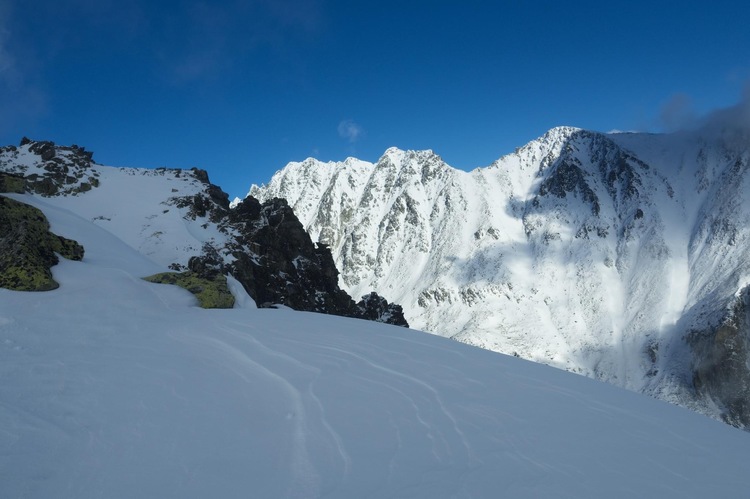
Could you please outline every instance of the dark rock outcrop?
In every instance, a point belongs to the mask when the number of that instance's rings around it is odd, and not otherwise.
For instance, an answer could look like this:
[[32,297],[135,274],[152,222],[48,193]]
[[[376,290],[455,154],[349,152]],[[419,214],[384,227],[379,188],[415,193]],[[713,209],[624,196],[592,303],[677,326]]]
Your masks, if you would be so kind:
[[325,244],[313,242],[285,199],[273,199],[263,203],[250,196],[233,208],[229,207],[228,195],[217,186],[211,183],[205,170],[194,168],[189,173],[206,185],[203,191],[197,195],[173,198],[170,202],[189,211],[187,216],[192,219],[205,218],[219,225],[220,230],[233,236],[227,247],[233,261],[225,264],[218,249],[205,244],[200,254],[190,258],[188,265],[189,271],[202,278],[212,280],[218,275],[232,274],[260,307],[282,304],[296,310],[317,312],[371,320],[408,327],[400,306],[389,303],[374,293],[357,303],[338,285],[338,273],[330,250]]
[[574,157],[563,157],[555,169],[553,174],[548,177],[542,184],[539,189],[539,196],[545,196],[551,194],[559,198],[565,198],[568,193],[574,193],[590,205],[593,214],[598,215],[600,211],[599,199],[586,181],[586,175],[580,165],[580,161]]
[[56,156],[55,145],[52,141],[39,141],[37,142],[32,142],[29,148],[31,152],[40,156],[43,161],[50,161]]
[[363,296],[361,301],[357,305],[361,317],[372,321],[381,322],[398,325],[409,326],[403,314],[403,310],[400,305],[388,303],[385,299],[374,292],[367,295]]
[[750,428],[750,287],[745,287],[739,295],[728,313],[718,324],[703,331],[693,331],[686,337],[693,353],[693,384],[696,391],[702,398],[710,400],[722,410],[721,416],[729,424],[742,428]]
[[77,145],[67,146],[59,146],[50,141],[33,141],[25,137],[21,140],[20,149],[27,148],[30,153],[39,157],[39,163],[43,163],[42,172],[26,174],[26,167],[12,162],[21,152],[17,146],[8,146],[0,148],[0,152],[6,159],[0,158],[0,167],[4,168],[6,174],[11,174],[23,177],[23,191],[31,192],[47,197],[58,195],[77,195],[99,185],[98,173],[90,169],[93,162],[93,153]]
[[352,315],[354,304],[349,296],[338,288],[337,280],[338,274],[329,251],[323,246],[314,244],[285,200],[275,199],[261,205],[255,198],[248,198],[228,214],[228,222],[239,233],[233,253],[236,259],[231,265],[231,271],[257,303],[283,303],[295,309],[332,313],[338,315]]
[[82,260],[84,253],[84,248],[76,242],[51,233],[49,223],[41,211],[29,205],[5,197],[0,195],[0,287],[21,291],[42,291],[56,289],[60,285],[53,279],[50,269],[59,262],[57,253],[70,260]]
[[338,284],[338,273],[329,248],[321,243],[315,244],[284,199],[273,199],[261,204],[256,198],[248,197],[232,209],[228,208],[227,195],[217,187],[209,184],[203,194],[179,199],[176,204],[188,208],[189,217],[206,217],[213,221],[218,221],[223,231],[234,236],[228,248],[233,258],[232,263],[225,263],[216,249],[206,244],[201,254],[190,259],[188,266],[191,272],[206,278],[230,272],[243,286],[260,307],[283,303],[293,309],[374,320],[409,327],[399,306],[391,305],[374,293],[364,302],[356,303]]

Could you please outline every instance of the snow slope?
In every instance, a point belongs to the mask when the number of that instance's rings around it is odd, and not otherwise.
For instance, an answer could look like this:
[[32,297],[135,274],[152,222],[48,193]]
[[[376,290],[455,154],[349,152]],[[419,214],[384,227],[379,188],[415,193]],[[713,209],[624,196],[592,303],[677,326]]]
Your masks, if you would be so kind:
[[[114,235],[164,268],[173,263],[186,265],[190,257],[201,253],[203,245],[207,243],[220,250],[228,240],[228,235],[219,231],[215,224],[206,219],[186,216],[189,208],[178,206],[177,199],[188,198],[205,191],[206,185],[189,171],[169,169],[117,168],[91,163],[83,170],[86,175],[76,182],[64,185],[68,192],[59,192],[55,195],[44,198],[46,203],[69,210],[91,221]],[[30,149],[36,143],[31,143],[0,154],[0,166],[5,172],[22,174],[26,176],[48,174],[45,162]],[[75,187],[87,180],[95,179],[96,187],[84,192],[75,192]],[[65,148],[52,146],[58,158],[71,162]]]
[[[485,348],[541,362],[688,405],[695,403],[690,360],[685,360],[685,336],[692,331],[715,330],[750,279],[750,175],[750,119],[736,128],[711,122],[700,130],[669,135],[603,134],[567,127],[557,128],[485,168],[464,172],[450,167],[432,151],[387,150],[375,165],[351,158],[341,163],[322,163],[312,159],[287,165],[265,185],[251,187],[250,194],[260,199],[285,197],[313,236],[330,245],[341,276],[342,287],[355,297],[365,289],[374,289],[388,299],[400,303],[411,326]],[[718,417],[723,410],[701,400],[698,409]]]
[[418,332],[364,321],[285,310],[236,309],[208,310],[197,308],[191,294],[174,287],[148,283],[138,278],[162,266],[90,219],[36,197],[14,196],[45,211],[55,233],[78,240],[87,250],[82,262],[63,261],[52,270],[61,288],[47,293],[0,292],[0,498],[174,497],[577,497],[743,497],[750,486],[746,468],[750,452],[750,435],[694,413],[599,382]]

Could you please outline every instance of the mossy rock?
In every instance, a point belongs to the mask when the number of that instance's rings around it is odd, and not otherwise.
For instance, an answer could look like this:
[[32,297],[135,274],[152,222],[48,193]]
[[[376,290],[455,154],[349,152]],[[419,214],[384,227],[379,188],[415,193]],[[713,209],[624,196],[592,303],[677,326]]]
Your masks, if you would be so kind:
[[59,262],[57,254],[72,260],[82,260],[85,250],[79,243],[51,233],[49,223],[41,211],[27,204],[0,196],[0,287],[20,291],[42,291],[56,289],[60,285],[52,278],[51,267]]
[[23,176],[4,173],[0,173],[0,192],[17,193],[25,193],[25,181]]
[[235,300],[228,288],[226,277],[222,275],[217,275],[212,279],[201,277],[191,271],[187,271],[181,273],[167,272],[144,277],[145,281],[156,283],[177,285],[193,293],[197,298],[202,308],[233,308]]

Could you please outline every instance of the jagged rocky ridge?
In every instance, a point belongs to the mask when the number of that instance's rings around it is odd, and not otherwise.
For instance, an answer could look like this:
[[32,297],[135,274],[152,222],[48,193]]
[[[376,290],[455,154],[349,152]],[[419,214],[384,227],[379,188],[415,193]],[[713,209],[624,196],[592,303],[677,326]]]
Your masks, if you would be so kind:
[[0,171],[4,172],[3,181],[16,192],[27,192],[42,196],[48,202],[64,206],[102,226],[160,264],[175,271],[188,270],[198,278],[212,281],[218,275],[232,274],[259,306],[285,305],[294,309],[354,317],[407,326],[400,306],[367,295],[357,304],[338,285],[338,273],[328,247],[313,242],[284,200],[278,199],[259,202],[251,197],[230,210],[227,194],[211,183],[205,170],[194,169],[186,171],[171,169],[146,170],[104,167],[93,162],[93,154],[77,146],[65,147],[23,138],[20,146],[0,147]]
[[557,128],[487,167],[465,172],[448,167],[434,152],[390,149],[374,164],[350,158],[341,163],[323,163],[312,159],[288,165],[263,186],[253,186],[249,193],[261,200],[285,197],[310,233],[330,247],[341,274],[342,287],[355,295],[370,288],[402,304],[411,326],[465,342],[560,367],[687,406],[744,428],[750,425],[749,325],[747,315],[750,250],[750,135],[745,121],[726,120],[720,125],[709,123],[701,130],[668,135],[604,134],[566,127]]

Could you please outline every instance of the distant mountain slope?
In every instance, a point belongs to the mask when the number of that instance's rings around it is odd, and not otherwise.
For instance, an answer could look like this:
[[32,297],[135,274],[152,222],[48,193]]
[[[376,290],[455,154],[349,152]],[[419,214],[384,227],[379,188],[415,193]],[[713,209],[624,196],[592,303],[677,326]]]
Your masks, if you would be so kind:
[[95,164],[92,153],[78,146],[59,146],[47,141],[34,141],[24,138],[19,146],[0,147],[0,190],[32,193],[51,205],[66,209],[93,222],[111,233],[156,264],[157,272],[190,270],[193,274],[212,280],[216,274],[234,276],[259,306],[283,304],[296,309],[363,318],[407,326],[399,306],[388,302],[368,290],[357,304],[338,285],[338,272],[327,248],[313,242],[284,200],[268,200],[263,203],[251,198],[230,210],[227,194],[209,182],[208,174],[202,170],[115,168]]
[[557,128],[485,168],[465,172],[449,167],[434,152],[389,149],[375,165],[351,158],[341,163],[322,163],[312,159],[288,165],[263,186],[253,186],[249,193],[259,199],[285,198],[313,237],[329,245],[341,274],[342,287],[355,295],[368,288],[402,304],[411,326],[493,350],[549,364],[692,407],[739,426],[750,425],[750,330],[746,325],[750,253],[750,176],[750,124],[741,118],[709,123],[701,130],[670,135],[603,134],[567,127]]
[[[44,212],[54,233],[78,242],[87,249],[82,262],[63,260],[52,269],[60,288],[42,293],[0,291],[0,498],[226,498],[325,497],[329,498],[580,497],[742,497],[750,487],[747,471],[750,435],[694,413],[592,380],[418,332],[360,320],[300,312],[263,309],[203,310],[186,290],[142,281],[139,277],[162,268],[109,230],[107,222],[77,214],[52,198],[12,194]],[[248,301],[241,288],[233,288],[239,303]],[[168,183],[186,191],[192,181]],[[116,225],[118,211],[103,212]],[[102,184],[111,178],[102,170]]]

